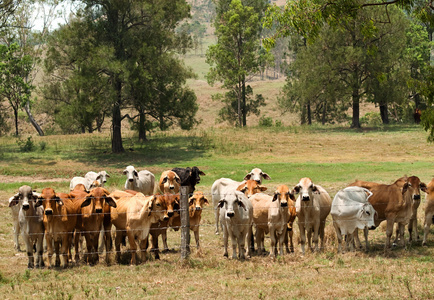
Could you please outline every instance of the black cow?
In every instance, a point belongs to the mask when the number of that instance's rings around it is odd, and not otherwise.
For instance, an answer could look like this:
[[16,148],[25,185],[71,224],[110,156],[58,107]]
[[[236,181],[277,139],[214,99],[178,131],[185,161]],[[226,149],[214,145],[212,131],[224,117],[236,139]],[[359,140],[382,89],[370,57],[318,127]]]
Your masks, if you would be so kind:
[[200,181],[200,175],[205,176],[206,174],[200,170],[199,169],[199,168],[195,166],[192,168],[189,167],[185,168],[173,168],[172,171],[173,171],[180,177],[181,181],[181,186],[187,186],[188,188],[188,194],[192,194],[195,190],[195,185],[199,183]]

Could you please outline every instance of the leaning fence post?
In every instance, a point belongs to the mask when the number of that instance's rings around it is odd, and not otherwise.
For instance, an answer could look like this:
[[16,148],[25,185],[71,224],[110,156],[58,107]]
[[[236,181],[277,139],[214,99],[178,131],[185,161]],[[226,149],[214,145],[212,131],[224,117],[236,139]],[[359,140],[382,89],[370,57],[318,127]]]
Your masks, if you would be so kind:
[[188,258],[190,251],[190,231],[189,208],[187,186],[180,186],[180,193],[181,197],[180,201],[181,233],[181,260]]

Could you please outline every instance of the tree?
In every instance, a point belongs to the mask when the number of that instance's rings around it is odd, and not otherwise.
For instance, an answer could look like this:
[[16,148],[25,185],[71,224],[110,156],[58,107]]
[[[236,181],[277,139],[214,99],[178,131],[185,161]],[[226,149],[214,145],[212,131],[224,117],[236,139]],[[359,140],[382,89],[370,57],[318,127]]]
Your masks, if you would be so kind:
[[[408,94],[401,86],[406,86],[406,78],[403,74],[406,65],[403,59],[404,52],[406,20],[403,13],[396,9],[390,10],[388,17],[394,21],[396,25],[384,24],[377,24],[375,33],[370,36],[365,35],[361,26],[368,19],[381,19],[380,10],[366,9],[363,14],[359,14],[357,18],[349,21],[338,30],[327,25],[321,28],[320,35],[311,44],[299,45],[295,36],[292,40],[295,45],[296,54],[294,62],[290,67],[290,74],[284,96],[280,101],[281,105],[288,107],[294,101],[298,102],[298,109],[301,113],[303,123],[305,117],[310,125],[312,116],[322,122],[339,120],[348,108],[352,107],[352,120],[351,127],[360,128],[360,103],[367,97],[379,104],[381,109],[387,107],[387,101],[401,103],[403,98]],[[395,91],[396,98],[391,97],[391,91]]]
[[[258,113],[258,106],[265,103],[260,100],[263,96],[258,96],[260,101],[252,101],[248,94],[251,94],[251,87],[246,85],[249,76],[259,71],[260,28],[260,14],[254,10],[265,6],[262,1],[245,1],[248,2],[255,2],[257,6],[247,6],[239,0],[233,0],[230,4],[226,1],[220,1],[216,3],[217,15],[215,23],[216,35],[218,40],[216,45],[210,46],[206,54],[207,60],[211,67],[207,77],[208,82],[212,85],[217,81],[223,82],[222,87],[230,90],[223,96],[217,96],[218,99],[223,99],[226,104],[219,116],[231,121],[230,115],[236,115],[237,123],[239,127],[246,126],[246,120],[248,113]],[[228,6],[229,10],[225,10]]]
[[30,56],[22,55],[20,47],[15,42],[9,46],[7,45],[0,45],[0,93],[1,97],[7,99],[14,112],[16,136],[19,136],[18,123],[18,112],[27,102],[30,97],[33,87],[27,83],[25,79],[30,73],[32,66],[32,60]]

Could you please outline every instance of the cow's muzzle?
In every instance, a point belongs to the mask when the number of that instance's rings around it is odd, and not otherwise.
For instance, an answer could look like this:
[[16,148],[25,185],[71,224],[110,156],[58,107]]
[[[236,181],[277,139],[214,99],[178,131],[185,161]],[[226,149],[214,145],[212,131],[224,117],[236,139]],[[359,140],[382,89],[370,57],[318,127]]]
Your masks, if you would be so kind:
[[95,213],[102,213],[103,209],[102,211],[102,208],[98,208],[94,210],[97,212]]
[[310,199],[310,197],[308,196],[303,196],[302,199],[302,201],[309,201]]
[[201,207],[195,207],[195,209],[196,211],[200,211],[201,209]]
[[234,212],[227,212],[227,217],[231,218],[234,217],[235,213],[234,215]]
[[413,198],[415,200],[420,200],[421,198],[421,196],[419,195],[414,195]]
[[168,211],[168,216],[171,217],[175,214],[173,213],[175,212],[171,211],[169,213]]
[[128,179],[129,182],[133,182],[135,180],[131,178],[132,179]]
[[30,206],[29,204],[23,204],[22,208],[24,209],[22,210],[27,210],[31,207]]
[[169,220],[169,216],[164,216],[163,219],[165,221]]
[[45,215],[53,215],[53,211],[51,210],[45,210]]
[[170,190],[174,190],[176,188],[174,186],[170,186],[169,188]]
[[281,207],[288,207],[288,203],[286,202],[281,202]]
[[376,226],[371,226],[370,225],[369,230],[375,230],[376,228]]

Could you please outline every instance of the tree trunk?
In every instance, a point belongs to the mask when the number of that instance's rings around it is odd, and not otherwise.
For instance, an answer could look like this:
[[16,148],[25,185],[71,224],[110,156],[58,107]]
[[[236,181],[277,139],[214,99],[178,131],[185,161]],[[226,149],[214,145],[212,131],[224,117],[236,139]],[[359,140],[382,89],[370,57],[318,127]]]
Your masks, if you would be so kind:
[[311,107],[310,102],[308,102],[307,107],[307,117],[308,125],[312,125]]
[[358,92],[358,89],[354,89],[353,91],[352,98],[353,101],[352,106],[353,112],[352,119],[352,123],[351,128],[361,128],[359,116],[360,112],[360,96]]
[[238,108],[237,106],[238,114],[238,126],[241,127],[242,127],[242,107],[241,109],[242,96],[240,84],[239,84],[237,88],[238,89],[237,94],[237,100]]
[[322,120],[322,125],[325,125],[326,121],[326,117],[327,107],[327,102],[326,100],[323,104]]
[[122,84],[118,79],[115,84],[117,86],[115,86],[117,94],[117,101],[113,104],[113,108],[112,113],[113,113],[112,122],[112,152],[115,153],[121,153],[125,151],[122,144],[121,125],[121,119],[122,121],[121,114],[120,106],[121,100]]
[[380,114],[382,121],[383,124],[389,124],[388,113],[388,107],[387,102],[385,103],[380,104]]
[[146,120],[146,116],[144,112],[142,111],[141,110],[139,117],[139,124],[138,128],[139,134],[139,138],[138,136],[139,141],[147,141],[146,132],[146,125],[145,127]]
[[31,123],[34,127],[40,136],[44,136],[44,132],[43,131],[39,125],[34,118],[30,110],[29,102],[27,101],[26,105],[24,107],[25,110]]
[[246,101],[246,91],[245,82],[245,78],[243,78],[242,83],[242,111],[243,123],[243,127],[247,126],[246,125],[247,110]]
[[18,126],[18,109],[17,111],[14,107],[14,111],[15,125],[16,132],[15,135],[17,136],[19,135]]

